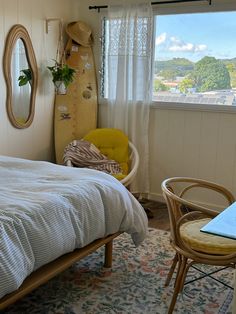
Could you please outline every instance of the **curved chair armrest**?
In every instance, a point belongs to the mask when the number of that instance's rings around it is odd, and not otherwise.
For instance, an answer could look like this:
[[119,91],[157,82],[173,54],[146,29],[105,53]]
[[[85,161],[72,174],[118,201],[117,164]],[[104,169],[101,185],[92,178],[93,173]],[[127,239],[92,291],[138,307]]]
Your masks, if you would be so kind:
[[212,190],[222,195],[228,201],[229,205],[233,203],[235,200],[235,199],[231,192],[224,187],[220,185],[202,180],[203,183],[197,183],[190,185],[182,190],[182,192],[178,195],[182,198],[185,193],[190,190],[194,188],[203,188],[207,189]]
[[[210,214],[214,215],[216,213],[220,213],[216,211],[208,208],[202,205],[197,204],[183,198],[183,196],[185,193],[193,188],[203,188],[207,189],[212,190],[224,196],[226,200],[227,200],[229,205],[233,203],[235,201],[235,197],[233,195],[229,190],[222,186],[218,184],[208,181],[200,179],[196,179],[185,177],[175,177],[164,180],[162,183],[162,191],[166,194],[168,195],[174,200],[185,205],[190,208],[193,208],[202,212],[209,215]],[[184,188],[180,194],[181,195],[177,195],[172,191],[171,187],[171,183],[175,183],[176,182],[187,183],[191,184],[188,187]]]
[[130,153],[131,166],[131,170],[125,178],[120,181],[123,185],[128,186],[132,181],[137,172],[139,164],[139,155],[137,150],[135,146],[129,140],[129,147],[131,154]]

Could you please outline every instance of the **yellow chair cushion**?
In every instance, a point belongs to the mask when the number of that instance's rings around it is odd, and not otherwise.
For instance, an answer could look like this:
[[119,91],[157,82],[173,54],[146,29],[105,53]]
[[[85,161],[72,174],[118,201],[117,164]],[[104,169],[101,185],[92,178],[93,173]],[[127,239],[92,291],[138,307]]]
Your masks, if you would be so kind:
[[127,175],[128,174],[119,173],[117,174],[113,174],[111,175],[117,179],[117,180],[121,180],[125,178]]
[[84,136],[84,140],[88,141],[92,143],[106,156],[110,159],[117,161],[120,165],[122,169],[122,174],[113,175],[119,180],[123,179],[128,173],[129,169],[128,164],[129,160],[128,145],[128,138],[121,130],[112,128],[99,128],[89,132],[88,134]]
[[205,233],[200,231],[201,228],[208,223],[212,219],[208,218],[204,218],[206,219],[201,219],[184,223],[180,228],[180,233],[183,240],[185,242],[193,249],[202,252],[210,254],[217,254],[222,255],[234,253],[236,252],[236,240],[231,239],[211,234]]

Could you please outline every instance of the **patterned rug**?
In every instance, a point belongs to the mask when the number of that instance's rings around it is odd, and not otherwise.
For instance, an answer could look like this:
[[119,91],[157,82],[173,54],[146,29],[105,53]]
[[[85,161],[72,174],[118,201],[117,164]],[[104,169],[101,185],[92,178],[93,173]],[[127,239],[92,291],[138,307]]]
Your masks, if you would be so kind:
[[[24,313],[88,314],[150,314],[167,313],[167,309],[170,302],[173,290],[173,283],[168,287],[163,287],[173,256],[173,251],[169,244],[168,232],[149,228],[149,235],[143,244],[135,248],[129,235],[124,234],[114,240],[113,269],[103,269],[103,249],[98,250],[63,273],[50,281],[8,309],[5,313]],[[174,313],[188,314],[199,313],[209,314],[218,313],[223,314],[230,313],[233,291],[226,285],[233,285],[233,271],[228,269],[213,274],[212,278],[208,277],[195,281],[191,281],[197,277],[204,275],[203,271],[211,271],[215,268],[203,266],[196,269],[191,268],[187,280],[191,282],[185,285],[183,293],[179,295]]]

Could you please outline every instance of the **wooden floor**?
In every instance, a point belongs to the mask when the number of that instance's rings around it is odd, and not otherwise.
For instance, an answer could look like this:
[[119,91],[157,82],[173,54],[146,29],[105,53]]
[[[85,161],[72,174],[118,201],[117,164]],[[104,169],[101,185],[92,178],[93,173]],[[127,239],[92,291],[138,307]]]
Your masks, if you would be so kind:
[[148,216],[153,216],[153,218],[150,218],[148,219],[149,223],[149,227],[154,228],[170,231],[169,225],[169,221],[168,212],[166,205],[166,204],[158,202],[142,199],[140,202],[145,209],[149,209],[148,210],[147,212]]

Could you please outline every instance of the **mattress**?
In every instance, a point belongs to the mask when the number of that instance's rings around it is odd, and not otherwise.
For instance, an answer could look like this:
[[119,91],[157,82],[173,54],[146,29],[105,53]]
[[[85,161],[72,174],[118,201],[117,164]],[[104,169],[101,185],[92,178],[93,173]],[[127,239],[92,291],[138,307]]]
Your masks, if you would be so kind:
[[120,182],[110,175],[96,170],[67,167],[53,164],[48,162],[28,160],[4,156],[0,156],[0,279],[0,298],[17,289],[29,274],[43,265],[66,253],[85,246],[95,240],[119,231],[126,232],[130,234],[136,247],[144,240],[147,232],[147,217],[142,207],[132,195]]

